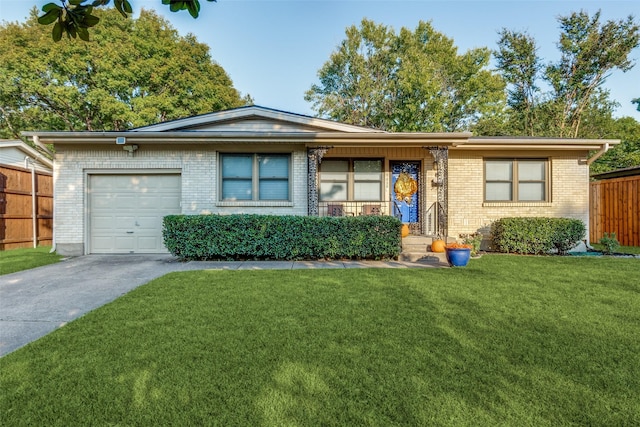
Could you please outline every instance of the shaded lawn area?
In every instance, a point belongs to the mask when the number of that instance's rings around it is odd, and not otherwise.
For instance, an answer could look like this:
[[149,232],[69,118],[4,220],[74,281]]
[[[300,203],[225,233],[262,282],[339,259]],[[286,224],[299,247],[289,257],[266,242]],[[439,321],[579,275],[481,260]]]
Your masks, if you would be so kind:
[[0,251],[0,275],[6,274],[34,268],[58,262],[63,257],[55,253],[49,253],[51,246],[41,246],[36,248],[23,248]]
[[498,425],[529,426],[585,425],[599,426],[634,425],[640,418],[640,265],[638,259],[511,256],[486,255],[459,269],[399,269],[182,272],[170,274],[143,286],[26,347],[0,359],[0,425],[103,425],[354,426],[429,425],[458,426]]

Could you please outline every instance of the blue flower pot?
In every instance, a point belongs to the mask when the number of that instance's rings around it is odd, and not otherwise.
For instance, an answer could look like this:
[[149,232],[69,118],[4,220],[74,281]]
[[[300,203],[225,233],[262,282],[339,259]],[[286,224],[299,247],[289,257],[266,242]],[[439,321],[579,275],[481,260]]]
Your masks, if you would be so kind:
[[451,267],[463,267],[467,265],[469,261],[471,249],[464,248],[456,249],[450,249],[446,248],[446,257],[448,262]]

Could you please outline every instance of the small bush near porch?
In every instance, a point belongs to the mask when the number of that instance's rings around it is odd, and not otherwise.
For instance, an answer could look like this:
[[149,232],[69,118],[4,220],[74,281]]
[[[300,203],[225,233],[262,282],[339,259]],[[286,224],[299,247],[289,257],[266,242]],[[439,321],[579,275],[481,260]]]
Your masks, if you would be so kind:
[[392,216],[329,217],[256,215],[172,215],[164,218],[163,233],[165,246],[175,256],[189,260],[221,259],[292,260],[337,259],[388,259],[397,258],[400,252],[400,221]]
[[489,254],[470,263],[465,269],[402,269],[251,271],[203,271],[171,274],[145,285],[28,346],[0,359],[0,425],[85,425],[362,426],[559,426],[634,426],[640,418],[640,272],[637,259],[510,256]]

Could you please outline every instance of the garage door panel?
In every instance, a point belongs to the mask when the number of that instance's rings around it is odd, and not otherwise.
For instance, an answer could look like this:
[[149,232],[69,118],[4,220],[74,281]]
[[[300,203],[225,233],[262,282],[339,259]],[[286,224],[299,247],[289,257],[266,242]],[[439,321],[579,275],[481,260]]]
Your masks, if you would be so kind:
[[152,230],[162,225],[162,218],[158,218],[157,216],[152,216],[144,217],[146,216],[137,217],[137,228],[143,230]]
[[110,216],[94,216],[92,219],[92,227],[94,231],[107,230],[111,229],[113,222],[114,224],[113,216],[109,215]]
[[174,174],[160,175],[90,175],[89,180],[89,212],[90,253],[162,253],[167,252],[162,240],[162,220],[165,215],[180,213],[181,183],[180,175]]
[[160,243],[156,237],[142,237],[138,239],[138,245],[140,250],[143,251],[147,250],[151,250],[157,247]]
[[110,251],[114,246],[114,238],[110,236],[94,236],[92,239],[92,249],[97,253],[101,253],[106,251]]
[[129,236],[118,236],[114,239],[115,243],[115,249],[116,249],[121,252],[128,252],[133,248],[135,247],[135,240],[133,236]]

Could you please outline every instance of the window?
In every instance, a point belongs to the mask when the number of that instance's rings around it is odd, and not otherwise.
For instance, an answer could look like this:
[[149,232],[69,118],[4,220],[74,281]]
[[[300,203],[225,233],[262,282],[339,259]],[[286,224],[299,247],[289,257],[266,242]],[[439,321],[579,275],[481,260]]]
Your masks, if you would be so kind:
[[494,202],[510,201],[515,202],[542,202],[548,200],[548,160],[544,159],[491,159],[485,161],[485,201]]
[[245,200],[249,201],[264,200],[289,200],[289,187],[290,155],[286,154],[221,154],[221,196],[222,200],[240,201]]
[[375,201],[382,200],[382,160],[376,159],[351,160],[349,159],[324,159],[320,166],[320,201]]

